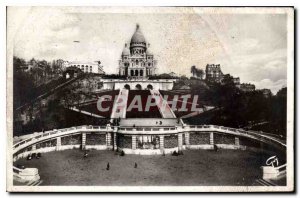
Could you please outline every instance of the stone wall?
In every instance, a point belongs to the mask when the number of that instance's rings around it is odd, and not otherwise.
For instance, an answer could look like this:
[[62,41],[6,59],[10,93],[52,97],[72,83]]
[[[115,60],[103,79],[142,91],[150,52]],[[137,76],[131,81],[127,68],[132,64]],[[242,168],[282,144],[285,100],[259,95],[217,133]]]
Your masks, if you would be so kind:
[[106,145],[106,134],[96,133],[87,133],[86,138],[86,145]]
[[66,136],[61,138],[61,145],[76,145],[81,144],[81,134],[75,134],[77,135]]
[[190,132],[190,145],[208,144],[210,144],[210,133],[204,133],[194,132]]
[[123,148],[131,148],[132,146],[132,137],[133,136],[127,135],[118,134],[117,139],[117,143],[118,147]]
[[239,140],[239,144],[245,146],[250,147],[259,148],[261,147],[261,143],[256,140],[250,139],[251,138],[240,137]]
[[233,135],[226,134],[214,133],[214,144],[230,144],[234,145],[235,143],[235,136]]
[[147,89],[147,86],[150,85],[156,90],[172,90],[175,79],[168,79],[152,80],[142,81],[119,80],[114,80],[107,79],[103,80],[103,89],[115,89],[115,90],[119,89],[123,89],[125,85],[129,85],[131,90],[134,90],[137,84],[141,85],[141,86],[143,90]]
[[167,148],[171,148],[178,147],[178,136],[177,134],[173,134],[171,135],[165,135],[164,138],[164,147]]
[[52,147],[56,146],[57,142],[56,139],[52,139],[44,142],[38,143],[36,145],[36,149],[44,148],[48,147]]

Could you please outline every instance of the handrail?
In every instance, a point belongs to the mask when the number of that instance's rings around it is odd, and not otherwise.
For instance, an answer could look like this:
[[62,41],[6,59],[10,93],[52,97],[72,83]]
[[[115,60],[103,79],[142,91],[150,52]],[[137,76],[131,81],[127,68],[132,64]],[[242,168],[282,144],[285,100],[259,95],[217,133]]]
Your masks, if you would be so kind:
[[14,166],[13,165],[13,170],[19,171],[20,172],[24,170],[18,168]]
[[277,170],[284,168],[286,168],[287,164],[284,164],[282,165],[274,168]]

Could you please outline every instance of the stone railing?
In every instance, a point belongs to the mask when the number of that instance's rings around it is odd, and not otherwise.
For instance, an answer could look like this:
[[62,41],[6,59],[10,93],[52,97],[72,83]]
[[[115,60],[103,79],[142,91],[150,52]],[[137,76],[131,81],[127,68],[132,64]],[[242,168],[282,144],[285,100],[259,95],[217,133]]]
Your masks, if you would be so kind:
[[220,126],[214,125],[187,125],[183,127],[184,129],[184,131],[192,131],[190,130],[197,131],[214,131],[218,132],[231,134],[234,135],[247,137],[251,138],[268,143],[268,141],[274,142],[284,147],[286,147],[286,145],[285,140],[284,140],[281,138],[274,137],[274,135],[271,136],[269,133],[253,131],[245,131],[247,130],[233,128]]
[[89,126],[83,125],[85,126],[78,126],[69,128],[59,129],[58,130],[56,129],[50,131],[46,131],[42,133],[36,133],[36,135],[34,134],[29,138],[16,143],[16,144],[13,145],[13,154],[19,151],[20,150],[25,148],[36,143],[49,139],[65,135],[69,135],[74,133],[78,133],[83,131],[86,132],[112,132],[113,130],[113,128],[109,126]]
[[13,145],[14,153],[35,143],[52,138],[64,135],[81,132],[81,131],[90,132],[98,132],[105,131],[110,132],[114,131],[123,134],[168,134],[184,132],[192,131],[199,132],[217,132],[224,133],[251,138],[268,143],[269,141],[274,142],[284,147],[286,147],[285,140],[280,139],[263,132],[249,131],[244,130],[214,125],[186,125],[182,127],[118,127],[114,130],[111,126],[89,126],[83,125],[85,126],[78,126],[69,128],[59,129],[60,130],[55,129],[51,131],[46,131],[42,133],[36,133],[24,140],[20,141]]

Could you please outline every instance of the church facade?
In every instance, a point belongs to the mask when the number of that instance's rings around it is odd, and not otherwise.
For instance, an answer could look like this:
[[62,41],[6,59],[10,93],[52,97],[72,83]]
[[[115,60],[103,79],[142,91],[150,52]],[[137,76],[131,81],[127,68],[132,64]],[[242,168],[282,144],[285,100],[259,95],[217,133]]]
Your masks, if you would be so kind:
[[126,43],[121,55],[121,59],[119,61],[119,75],[128,77],[128,78],[132,79],[145,78],[152,75],[155,75],[157,61],[155,60],[150,48],[150,43],[147,43],[143,34],[140,29],[139,25],[137,24],[135,33],[133,35],[131,39],[129,47]]

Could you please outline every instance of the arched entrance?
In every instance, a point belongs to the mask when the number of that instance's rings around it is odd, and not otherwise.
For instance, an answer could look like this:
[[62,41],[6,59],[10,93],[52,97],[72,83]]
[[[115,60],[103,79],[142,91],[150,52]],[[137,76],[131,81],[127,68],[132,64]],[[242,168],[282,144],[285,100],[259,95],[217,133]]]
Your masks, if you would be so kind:
[[130,87],[127,83],[124,87],[125,89],[130,90]]
[[150,84],[148,84],[147,87],[148,90],[153,90],[153,86]]
[[142,86],[139,84],[138,84],[135,86],[136,90],[142,90]]

